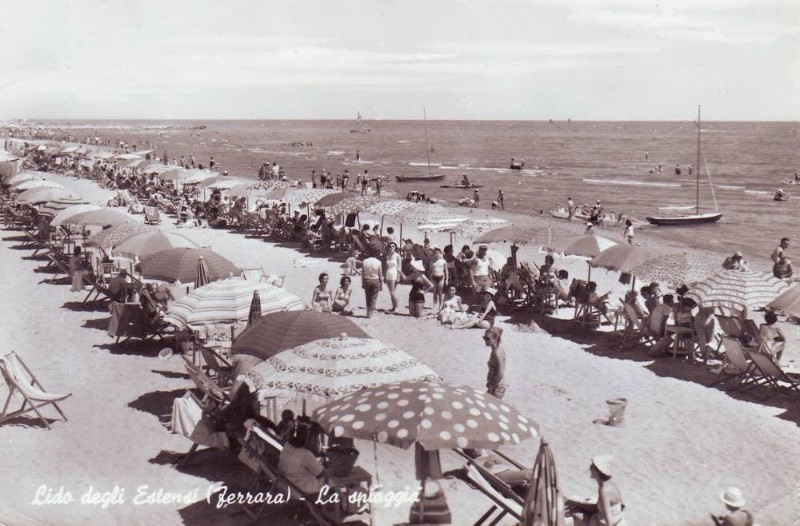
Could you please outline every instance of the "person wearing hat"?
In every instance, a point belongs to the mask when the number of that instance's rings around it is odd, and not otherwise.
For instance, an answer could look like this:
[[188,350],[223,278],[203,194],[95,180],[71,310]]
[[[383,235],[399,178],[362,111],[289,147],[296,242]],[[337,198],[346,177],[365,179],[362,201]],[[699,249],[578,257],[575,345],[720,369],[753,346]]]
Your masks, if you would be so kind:
[[425,297],[424,294],[433,290],[435,285],[427,278],[422,260],[413,260],[410,265],[412,271],[409,277],[411,285],[411,289],[409,293],[409,312],[411,316],[418,317],[422,317],[424,308]]
[[593,456],[590,467],[590,476],[598,483],[598,494],[596,500],[572,497],[566,500],[567,515],[573,518],[574,526],[612,526],[626,526],[627,522],[624,516],[624,507],[619,489],[611,480],[613,472],[613,465],[614,459],[610,454]]
[[740,251],[736,251],[733,255],[726,258],[723,262],[722,267],[727,270],[747,270],[747,263],[743,259],[743,255]]
[[497,311],[496,303],[493,300],[498,291],[494,287],[485,288],[481,293],[481,297],[480,304],[474,308],[470,316],[465,319],[456,322],[450,327],[454,329],[463,329],[476,328],[489,329],[493,327]]
[[720,493],[720,498],[730,513],[723,515],[711,515],[716,525],[721,526],[752,526],[754,522],[752,514],[743,508],[746,502],[742,492],[739,488],[734,487],[730,487]]

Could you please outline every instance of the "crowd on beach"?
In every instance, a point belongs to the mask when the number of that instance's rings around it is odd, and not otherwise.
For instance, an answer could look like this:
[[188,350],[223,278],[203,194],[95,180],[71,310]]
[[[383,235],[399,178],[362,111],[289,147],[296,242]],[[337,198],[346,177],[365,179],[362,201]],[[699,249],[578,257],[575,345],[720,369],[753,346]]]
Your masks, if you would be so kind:
[[[779,315],[769,310],[754,331],[751,313],[705,306],[691,298],[686,284],[665,292],[657,281],[629,291],[617,302],[611,300],[611,293],[598,291],[598,282],[571,278],[567,270],[559,269],[554,255],[546,255],[543,264],[519,261],[514,252],[501,266],[491,260],[488,244],[463,245],[457,253],[454,245],[436,246],[426,237],[418,242],[396,236],[393,228],[357,224],[355,214],[335,218],[322,207],[306,215],[282,202],[256,203],[253,212],[246,197],[230,198],[223,189],[213,189],[207,199],[196,184],[175,185],[161,179],[158,172],[129,170],[110,158],[89,163],[76,157],[58,160],[31,146],[24,152],[26,167],[95,179],[101,186],[118,191],[114,204],[127,207],[130,213],[165,213],[174,217],[177,225],[230,229],[268,239],[298,242],[313,253],[321,251],[342,259],[342,276],[334,280],[328,272],[320,273],[310,295],[309,309],[352,317],[362,308],[352,280],[359,280],[367,319],[379,314],[378,297],[385,292],[391,305],[382,315],[407,315],[424,320],[434,320],[450,329],[480,329],[484,345],[489,348],[485,392],[501,400],[508,390],[503,335],[508,326],[500,320],[515,309],[531,307],[546,315],[568,308],[575,309],[575,321],[586,330],[621,325],[618,350],[627,350],[644,343],[653,358],[680,354],[694,361],[716,359],[722,371],[728,366],[724,349],[717,345],[719,329],[754,351],[770,356],[779,366],[788,338],[777,324]],[[308,496],[319,491],[327,469],[319,460],[325,439],[318,425],[287,410],[277,423],[265,418],[258,407],[258,397],[241,384],[228,402],[214,410],[215,429],[234,450],[237,438],[249,434],[254,422],[271,431],[283,447],[276,468]],[[594,503],[569,498],[566,508],[576,524],[625,524],[623,498],[612,480],[613,460],[608,454],[593,457],[589,471],[599,490]],[[142,278],[122,268],[104,287],[111,301],[125,303],[137,296],[152,327],[173,299],[168,289],[142,284]],[[311,172],[311,188],[325,188],[380,197],[382,178],[359,173],[352,188],[348,171],[334,176],[323,170]],[[741,490],[731,487],[720,495],[730,514],[714,518],[719,525],[753,524],[752,514],[744,509],[745,501]],[[95,271],[78,245],[68,259],[72,287],[77,291]],[[791,240],[784,237],[771,255],[774,278],[790,281],[794,275],[787,253]],[[28,210],[8,196],[7,213],[29,213],[44,244],[53,230],[35,207]],[[173,159],[173,165],[186,169],[209,169],[225,176],[212,156],[206,166],[191,156]],[[258,173],[262,181],[286,182],[286,175],[277,163],[264,163]],[[749,270],[739,251],[723,261],[722,268],[733,271]],[[590,224],[602,224],[603,210],[600,200],[587,210]],[[520,473],[508,468],[500,479],[513,486]],[[328,441],[329,448],[353,448],[352,441]],[[633,245],[633,225],[628,219],[623,235]],[[578,210],[570,197],[568,204],[570,221]],[[399,285],[410,286],[407,298],[399,297]],[[136,152],[136,146],[119,145],[119,152]],[[493,207],[505,208],[501,190]],[[728,323],[738,324],[740,333],[729,332]],[[475,451],[474,457],[481,460],[487,452]],[[475,189],[475,206],[480,197]]]

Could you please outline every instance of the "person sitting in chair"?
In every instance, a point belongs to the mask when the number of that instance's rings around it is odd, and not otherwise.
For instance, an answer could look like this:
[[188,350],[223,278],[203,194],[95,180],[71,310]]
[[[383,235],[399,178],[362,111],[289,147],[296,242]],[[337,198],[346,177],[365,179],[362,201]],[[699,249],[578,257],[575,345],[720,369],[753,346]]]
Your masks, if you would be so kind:
[[131,284],[128,279],[128,271],[125,269],[121,269],[118,275],[110,280],[107,288],[108,294],[112,301],[123,303],[127,301],[130,292]]
[[769,311],[764,314],[765,323],[759,326],[759,332],[761,339],[761,350],[770,354],[777,363],[779,363],[785,348],[786,336],[780,327],[776,325],[778,318],[774,312]]
[[598,295],[596,291],[597,287],[597,283],[593,281],[589,281],[587,285],[588,301],[587,303],[591,305],[606,318],[605,324],[610,325],[614,323],[614,319],[609,315],[606,300],[610,296],[610,292],[603,295]]
[[306,426],[295,426],[292,436],[284,446],[279,457],[278,468],[281,473],[301,491],[308,498],[316,499],[321,488],[326,472],[325,468],[310,450],[306,448],[309,437]]

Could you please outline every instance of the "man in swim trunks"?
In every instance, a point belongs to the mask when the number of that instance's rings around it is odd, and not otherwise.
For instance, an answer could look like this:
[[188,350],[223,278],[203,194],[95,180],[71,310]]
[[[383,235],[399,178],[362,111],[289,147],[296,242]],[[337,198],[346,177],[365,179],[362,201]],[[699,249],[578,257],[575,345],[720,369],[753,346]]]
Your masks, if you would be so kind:
[[478,295],[492,285],[491,280],[488,254],[488,245],[480,245],[477,254],[472,258],[470,266],[471,281],[474,288],[474,292]]

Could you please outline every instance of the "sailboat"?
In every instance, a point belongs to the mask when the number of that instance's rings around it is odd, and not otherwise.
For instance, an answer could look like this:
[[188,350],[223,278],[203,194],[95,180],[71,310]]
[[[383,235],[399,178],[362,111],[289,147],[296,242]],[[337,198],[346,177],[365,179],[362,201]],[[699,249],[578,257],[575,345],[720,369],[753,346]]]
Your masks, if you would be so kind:
[[360,113],[360,111],[357,111],[356,123],[354,128],[350,129],[350,133],[368,133],[371,131],[369,128],[365,127],[364,122]]
[[[698,105],[697,140],[696,201],[695,206],[681,207],[666,207],[673,210],[682,209],[690,210],[694,208],[694,213],[679,215],[655,216],[650,216],[646,218],[651,224],[663,226],[684,226],[711,223],[721,220],[722,214],[716,210],[716,199],[715,202],[715,212],[700,213],[700,179],[701,123],[701,107]],[[710,182],[710,173],[709,175],[709,184]]]
[[425,132],[426,148],[428,175],[409,176],[397,175],[395,177],[398,182],[413,182],[436,181],[441,181],[445,178],[444,174],[431,174],[430,167],[430,149],[428,143],[427,122],[425,110],[423,107],[423,111],[425,126]]

